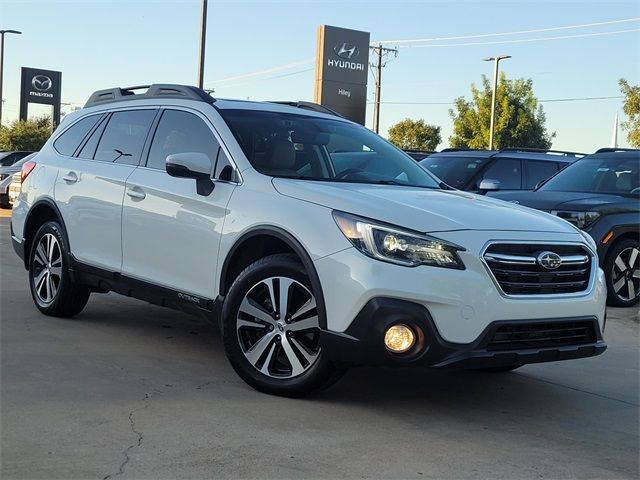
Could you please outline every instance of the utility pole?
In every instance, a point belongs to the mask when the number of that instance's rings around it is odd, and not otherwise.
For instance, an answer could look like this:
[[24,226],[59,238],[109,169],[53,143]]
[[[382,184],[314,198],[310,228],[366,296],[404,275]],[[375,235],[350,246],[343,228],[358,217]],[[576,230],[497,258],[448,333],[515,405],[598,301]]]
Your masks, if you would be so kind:
[[198,74],[198,87],[203,89],[204,79],[205,48],[206,40],[207,9],[208,0],[202,0],[201,7],[201,15],[200,38],[199,63]]
[[13,34],[21,34],[21,32],[16,30],[0,30],[0,127],[2,124],[2,118],[3,96],[3,75],[4,53],[4,37],[6,33]]
[[493,81],[491,113],[490,122],[489,146],[489,150],[493,150],[493,146],[495,121],[496,95],[497,88],[498,74],[499,61],[505,59],[511,58],[511,55],[502,55],[495,57],[489,57],[482,60],[487,61],[493,61],[494,63]]
[[373,127],[375,132],[379,134],[380,107],[381,95],[381,77],[382,69],[386,64],[388,60],[385,60],[389,55],[394,54],[394,59],[398,52],[397,49],[385,48],[381,44],[376,46],[370,46],[370,48],[374,54],[376,61],[371,66],[373,69],[375,81],[374,108]]

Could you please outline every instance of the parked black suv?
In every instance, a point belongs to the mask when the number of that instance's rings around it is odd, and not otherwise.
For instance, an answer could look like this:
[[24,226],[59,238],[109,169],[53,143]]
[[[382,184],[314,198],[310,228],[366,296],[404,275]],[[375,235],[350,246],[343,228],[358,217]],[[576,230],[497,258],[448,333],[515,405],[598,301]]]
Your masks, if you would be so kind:
[[457,189],[481,193],[494,190],[532,190],[542,181],[548,178],[584,155],[579,153],[550,150],[526,149],[503,149],[498,151],[484,150],[472,150],[446,149],[440,152],[430,155],[420,161],[421,165],[449,185]]
[[590,234],[597,243],[600,264],[606,274],[608,293],[608,303],[612,306],[628,307],[637,304],[640,298],[640,150],[604,148],[576,162],[546,181],[533,192],[492,192],[491,196],[548,212],[561,217]]

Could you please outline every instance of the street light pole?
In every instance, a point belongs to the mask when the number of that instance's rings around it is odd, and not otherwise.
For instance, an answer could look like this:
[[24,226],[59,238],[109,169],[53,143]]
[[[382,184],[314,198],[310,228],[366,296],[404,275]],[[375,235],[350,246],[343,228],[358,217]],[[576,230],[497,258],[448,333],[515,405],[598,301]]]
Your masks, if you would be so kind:
[[4,38],[5,34],[9,33],[21,35],[21,31],[11,30],[0,30],[0,127],[2,124],[2,118],[3,96],[3,74],[4,52]]
[[496,97],[498,76],[499,61],[505,59],[511,58],[511,55],[503,55],[495,57],[489,57],[482,60],[487,61],[493,61],[494,63],[492,97],[491,112],[490,123],[489,146],[489,150],[493,150],[493,146],[495,121]]
[[198,77],[198,87],[202,89],[203,88],[204,76],[205,51],[206,35],[207,13],[207,6],[208,0],[202,0],[201,9],[201,17],[200,40],[199,60]]

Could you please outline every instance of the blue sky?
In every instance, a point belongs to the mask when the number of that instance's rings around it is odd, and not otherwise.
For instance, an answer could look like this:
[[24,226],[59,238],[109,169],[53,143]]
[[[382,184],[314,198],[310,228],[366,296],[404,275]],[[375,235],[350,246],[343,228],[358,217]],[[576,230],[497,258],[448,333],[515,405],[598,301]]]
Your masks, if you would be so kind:
[[[640,17],[640,4],[637,0],[617,1],[560,0],[512,1],[274,1],[209,1],[205,86],[216,88],[216,96],[257,100],[312,100],[317,25],[328,24],[371,32],[371,40],[393,40],[474,35],[550,28]],[[6,37],[5,52],[4,123],[18,116],[19,74],[21,65],[63,71],[63,102],[70,103],[66,110],[84,103],[92,91],[103,88],[154,83],[196,83],[200,0],[164,1],[127,1],[1,0],[0,5],[0,28],[21,30],[23,35]],[[507,54],[514,56],[500,65],[508,77],[533,78],[535,94],[542,100],[620,95],[617,80],[623,77],[636,85],[640,80],[640,32],[542,41],[529,39],[640,29],[640,21],[576,29],[435,42],[429,47],[403,47],[383,71],[382,101],[414,104],[383,104],[381,114],[381,133],[385,134],[392,124],[405,118],[420,118],[442,127],[444,149],[452,128],[446,103],[461,95],[470,96],[470,83],[479,83],[481,74],[491,75],[491,65],[480,60],[490,55]],[[616,110],[623,120],[621,99],[543,103],[549,130],[557,132],[554,148],[589,152],[609,144]],[[527,40],[521,43],[472,45],[468,43]],[[45,107],[33,106],[29,113],[41,113]],[[258,75],[244,75],[279,67],[271,72]],[[372,110],[368,107],[367,124],[371,124]],[[368,98],[374,97],[370,77]],[[625,133],[620,132],[621,145],[626,145]],[[415,102],[445,103],[427,105]]]

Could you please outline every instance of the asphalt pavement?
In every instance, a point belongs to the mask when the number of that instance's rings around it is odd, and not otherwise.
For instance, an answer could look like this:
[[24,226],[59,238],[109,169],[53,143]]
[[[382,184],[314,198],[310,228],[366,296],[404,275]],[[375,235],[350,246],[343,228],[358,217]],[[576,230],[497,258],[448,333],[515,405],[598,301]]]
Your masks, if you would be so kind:
[[315,398],[295,400],[263,395],[244,384],[227,364],[216,328],[200,319],[113,294],[93,295],[84,313],[73,319],[48,318],[38,313],[29,295],[26,273],[10,246],[9,219],[0,217],[0,429],[1,478],[33,479],[291,478],[391,478],[602,479],[639,477],[639,327],[637,310],[610,309],[605,338],[610,347],[601,357],[528,366],[507,374],[406,369],[353,369],[336,385]]

